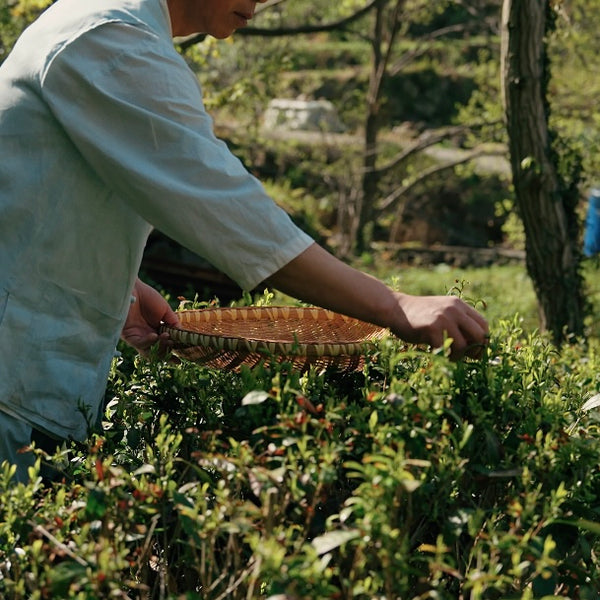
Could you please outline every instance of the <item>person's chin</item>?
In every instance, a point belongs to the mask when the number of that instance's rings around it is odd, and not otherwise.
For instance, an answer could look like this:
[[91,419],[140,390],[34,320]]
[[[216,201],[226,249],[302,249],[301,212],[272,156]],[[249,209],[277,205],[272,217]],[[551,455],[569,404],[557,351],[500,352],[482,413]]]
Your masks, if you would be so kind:
[[225,39],[231,36],[237,29],[237,27],[229,26],[222,26],[219,28],[214,28],[206,32],[213,37],[217,39]]
[[220,32],[216,35],[212,36],[218,39],[225,39],[231,36],[237,30],[235,29],[230,29],[232,30]]

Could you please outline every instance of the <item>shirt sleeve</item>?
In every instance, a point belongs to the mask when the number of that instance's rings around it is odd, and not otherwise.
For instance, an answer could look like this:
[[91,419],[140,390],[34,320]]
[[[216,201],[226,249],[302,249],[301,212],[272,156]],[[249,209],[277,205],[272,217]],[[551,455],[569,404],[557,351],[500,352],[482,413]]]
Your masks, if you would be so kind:
[[213,134],[212,122],[205,111],[197,78],[174,49],[170,40],[164,40],[149,29],[121,22],[111,22],[87,31],[58,51],[49,62],[42,76],[42,92],[44,99],[60,125],[94,172],[106,185],[150,224],[208,260],[246,289],[251,289],[301,253],[313,242],[266,193],[261,185]]

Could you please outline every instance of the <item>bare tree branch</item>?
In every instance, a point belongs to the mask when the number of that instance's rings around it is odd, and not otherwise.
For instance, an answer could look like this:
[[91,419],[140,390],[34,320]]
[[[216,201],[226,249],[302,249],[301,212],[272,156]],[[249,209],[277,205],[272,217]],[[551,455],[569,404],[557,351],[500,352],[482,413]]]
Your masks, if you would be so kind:
[[375,169],[381,176],[392,170],[411,156],[446,139],[451,136],[475,130],[485,126],[496,125],[499,121],[496,122],[491,122],[479,123],[471,125],[463,125],[451,126],[428,131],[423,134],[412,143],[385,164]]
[[392,77],[397,74],[413,61],[421,56],[430,50],[428,43],[447,35],[462,32],[468,30],[469,26],[465,24],[456,24],[456,25],[444,27],[431,32],[428,34],[421,37],[418,45],[410,51],[403,54],[402,58],[395,63],[390,69],[389,73]]
[[428,169],[424,170],[416,177],[408,183],[396,189],[379,203],[378,202],[377,210],[380,214],[389,209],[400,198],[421,182],[435,174],[439,173],[470,161],[481,156],[504,156],[505,152],[480,150],[476,150],[456,160],[441,164],[434,165]]
[[250,36],[276,37],[280,36],[324,32],[338,30],[344,28],[368,14],[380,0],[372,0],[367,5],[354,13],[337,21],[315,25],[306,25],[295,27],[287,27],[273,29],[265,28],[257,28],[251,27],[239,29],[238,34]]
[[[337,21],[322,24],[312,25],[303,25],[296,27],[266,28],[250,27],[242,28],[237,31],[238,35],[245,36],[268,37],[278,37],[341,30],[368,14],[380,0],[371,0],[367,5],[354,13]],[[179,41],[179,45],[182,50],[201,42],[207,37],[206,34],[195,34]],[[272,4],[276,4],[284,0],[275,0]]]

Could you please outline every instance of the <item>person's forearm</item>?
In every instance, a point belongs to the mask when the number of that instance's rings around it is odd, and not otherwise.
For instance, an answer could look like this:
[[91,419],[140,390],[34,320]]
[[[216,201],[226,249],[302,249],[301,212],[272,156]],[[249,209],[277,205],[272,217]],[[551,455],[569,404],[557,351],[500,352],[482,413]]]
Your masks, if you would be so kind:
[[267,283],[277,289],[291,296],[308,303],[313,304],[366,321],[386,327],[393,327],[394,314],[397,310],[397,301],[392,290],[378,280],[347,265],[333,256],[317,244],[313,245],[269,278]]

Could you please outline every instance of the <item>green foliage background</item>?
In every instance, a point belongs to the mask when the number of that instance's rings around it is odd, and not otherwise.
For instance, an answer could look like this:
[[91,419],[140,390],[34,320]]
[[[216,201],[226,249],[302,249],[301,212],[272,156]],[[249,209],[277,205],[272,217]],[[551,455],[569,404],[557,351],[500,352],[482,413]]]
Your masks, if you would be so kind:
[[[123,346],[108,381],[104,427],[84,446],[66,447],[54,457],[37,454],[61,473],[58,482],[45,485],[34,468],[30,484],[13,485],[8,464],[0,471],[0,596],[5,600],[119,598],[193,599],[258,598],[463,599],[597,598],[600,594],[598,560],[600,533],[599,423],[600,361],[597,326],[598,271],[591,262],[585,266],[593,311],[589,321],[589,340],[556,350],[536,329],[535,298],[521,266],[474,270],[401,268],[367,255],[360,266],[413,293],[459,293],[482,309],[492,324],[492,338],[482,360],[450,363],[443,349],[433,354],[389,338],[369,353],[364,370],[354,374],[312,371],[302,375],[280,366],[230,374],[191,364],[140,359]],[[364,43],[340,34],[337,44],[325,39],[322,53],[311,51],[311,45],[284,40],[205,43],[187,58],[201,65],[209,105],[226,117],[225,101],[236,100],[238,121],[257,124],[265,98],[302,83],[346,90],[323,78],[332,64],[343,59],[358,68],[365,59]],[[593,79],[582,79],[581,64],[595,64],[597,0],[567,3],[575,27],[558,29],[555,61],[562,75],[556,81],[557,127],[587,150],[589,178],[595,173],[597,116],[582,90],[595,90]],[[269,161],[289,178],[268,184],[316,231],[326,237],[332,224],[333,191],[317,185],[313,167],[293,157]],[[472,73],[476,88],[465,103],[445,114],[466,121],[485,114],[492,123],[498,115],[496,48],[476,46]],[[1,58],[41,4],[21,1],[0,5]],[[341,96],[340,110],[349,123],[360,123],[359,84]],[[319,164],[331,165],[330,177],[349,173],[348,162],[335,163],[337,149],[312,149]],[[466,49],[451,43],[428,56],[429,74]],[[249,163],[266,150],[255,138],[250,148],[240,148]],[[281,65],[312,70],[313,75],[279,77]],[[321,5],[322,18],[335,18],[344,3]],[[309,3],[296,2],[289,17],[301,21]],[[252,76],[240,80],[236,70],[242,65]],[[498,142],[499,130],[492,126],[486,135]],[[479,187],[482,181],[468,172],[466,180]],[[266,59],[260,63],[250,49],[253,45]],[[274,12],[267,18],[276,23],[285,16]]]
[[12,486],[8,465],[0,476],[0,593],[3,598],[270,598],[284,593],[289,598],[596,598],[600,590],[597,559],[600,525],[599,428],[600,353],[596,339],[587,346],[573,345],[558,353],[545,338],[523,329],[519,318],[496,320],[490,345],[481,361],[450,363],[441,351],[432,354],[388,338],[370,352],[364,370],[354,374],[312,371],[303,375],[280,366],[230,374],[194,365],[142,360],[124,348],[109,380],[105,427],[84,448],[71,448],[49,460],[62,472],[63,481],[45,487],[33,470],[31,484]]

